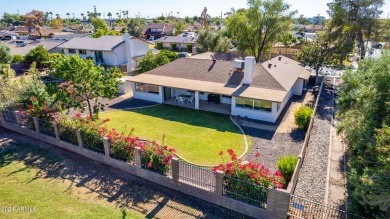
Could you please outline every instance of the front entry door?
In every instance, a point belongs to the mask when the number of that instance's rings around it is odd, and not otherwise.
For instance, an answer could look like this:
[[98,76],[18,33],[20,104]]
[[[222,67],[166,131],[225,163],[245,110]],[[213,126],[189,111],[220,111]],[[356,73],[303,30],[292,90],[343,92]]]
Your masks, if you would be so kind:
[[171,88],[167,87],[164,87],[164,101],[165,101],[171,98],[172,97],[171,94]]

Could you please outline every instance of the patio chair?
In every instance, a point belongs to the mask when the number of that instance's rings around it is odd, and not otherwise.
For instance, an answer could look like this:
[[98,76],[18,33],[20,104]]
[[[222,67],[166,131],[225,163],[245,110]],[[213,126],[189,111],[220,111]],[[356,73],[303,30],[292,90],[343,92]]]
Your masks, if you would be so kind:
[[194,103],[194,97],[190,97],[189,99],[188,97],[188,102],[192,104]]
[[176,96],[175,101],[178,102],[179,102],[179,98],[180,100],[179,96]]
[[185,99],[183,97],[179,97],[178,100],[178,101],[180,104],[184,104],[185,103]]

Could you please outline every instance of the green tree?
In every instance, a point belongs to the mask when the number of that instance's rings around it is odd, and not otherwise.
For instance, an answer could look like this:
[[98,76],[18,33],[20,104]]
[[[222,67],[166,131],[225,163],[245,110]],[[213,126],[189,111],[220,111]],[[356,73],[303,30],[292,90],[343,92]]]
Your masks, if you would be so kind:
[[179,21],[175,23],[174,26],[175,31],[175,35],[179,35],[184,32],[184,30],[186,26],[186,24],[182,22]]
[[178,58],[178,57],[177,53],[170,51],[166,50],[162,50],[158,53],[153,55],[153,52],[149,51],[146,56],[141,59],[138,64],[138,68],[139,68],[138,72],[141,73],[149,71],[160,66],[168,63]]
[[35,62],[39,65],[48,60],[49,53],[48,52],[42,45],[40,45],[35,48],[29,51],[25,57],[25,60],[30,63]]
[[197,42],[201,48],[198,50],[202,51],[223,52],[228,52],[231,46],[231,40],[228,38],[221,35],[221,33],[215,31],[210,29],[206,29],[208,30],[200,30],[198,34],[198,37]]
[[137,18],[130,18],[128,23],[127,25],[129,32],[130,35],[137,37],[142,37],[143,35],[144,30],[145,22],[143,19]]
[[299,51],[295,54],[295,58],[300,62],[310,67],[315,69],[316,73],[315,80],[315,84],[318,84],[318,75],[321,70],[321,69],[327,65],[334,64],[334,54],[333,54],[328,41],[324,39],[319,35],[319,36],[316,41],[312,42],[306,42]]
[[120,35],[120,33],[114,30],[113,31],[109,30],[109,29],[105,20],[97,18],[91,18],[91,22],[94,28],[94,32],[95,31],[91,36],[93,38],[98,38],[104,35]]
[[286,53],[287,51],[287,49],[290,48],[291,45],[297,42],[297,38],[293,36],[290,32],[286,32],[282,37],[281,40],[286,49]]
[[350,70],[344,73],[342,77],[344,81],[342,88],[339,92],[338,105],[339,110],[337,115],[341,122],[338,132],[343,133],[345,142],[348,148],[349,162],[348,160],[349,170],[347,176],[347,187],[349,195],[350,210],[360,213],[368,218],[390,218],[390,161],[389,157],[390,153],[390,73],[390,53],[382,55],[380,59],[367,59],[360,62],[357,71]]
[[38,10],[32,10],[32,11],[21,17],[21,19],[23,23],[28,29],[28,33],[30,34],[34,32],[34,31],[39,33],[40,34],[41,34],[40,31],[45,23],[45,16],[43,12]]
[[[328,13],[331,19],[327,29],[332,33],[334,44],[338,45],[345,44],[349,45],[353,42],[357,42],[361,59],[364,59],[366,51],[366,47],[364,43],[366,38],[370,38],[378,24],[378,19],[382,11],[379,9],[384,5],[384,0],[360,0],[356,1],[344,0],[333,0],[333,2],[327,4],[329,8]],[[347,53],[352,51],[353,47],[349,46],[343,46],[348,49]]]
[[11,54],[10,53],[10,48],[8,46],[4,45],[0,45],[0,64],[10,64],[12,62],[13,58]]
[[289,12],[289,5],[282,0],[248,0],[249,9],[239,10],[225,20],[226,27],[227,27],[233,38],[237,40],[237,45],[238,49],[243,50],[254,56],[257,62],[259,62],[264,52],[268,51],[275,42],[278,39],[288,30],[292,21],[292,17],[296,12]]
[[[53,64],[55,71],[52,75],[57,78],[61,78],[67,81],[59,86],[58,100],[60,105],[66,109],[71,107],[78,108],[83,111],[87,107],[90,116],[97,115],[100,110],[104,110],[104,105],[99,98],[106,98],[110,99],[114,98],[115,93],[119,92],[119,86],[121,83],[118,79],[123,75],[118,68],[110,68],[106,70],[101,66],[95,66],[94,61],[92,60],[85,60],[76,55],[71,56],[63,56],[57,59]],[[92,101],[95,103],[92,105]]]

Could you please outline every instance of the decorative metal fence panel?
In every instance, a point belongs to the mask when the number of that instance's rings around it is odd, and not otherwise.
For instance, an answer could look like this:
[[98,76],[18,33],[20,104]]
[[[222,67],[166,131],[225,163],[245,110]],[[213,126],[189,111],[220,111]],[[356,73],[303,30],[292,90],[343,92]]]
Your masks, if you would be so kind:
[[35,126],[33,118],[30,116],[24,115],[26,114],[21,114],[21,122],[22,126],[31,130],[34,130],[35,132]]
[[214,173],[210,170],[204,167],[200,167],[193,164],[187,163],[179,160],[179,181],[204,189],[208,191],[214,191],[215,189],[215,183],[216,185]]
[[115,159],[118,160],[131,163],[134,163],[134,148],[133,150],[130,146],[130,143],[116,142],[111,142],[110,153],[110,157]]
[[83,144],[83,148],[96,152],[102,154],[104,154],[104,144],[102,140],[102,139],[95,135],[87,132],[82,131],[81,134]]
[[54,123],[51,122],[46,120],[38,119],[39,128],[39,132],[45,135],[52,137],[56,137],[54,127]]
[[60,139],[61,140],[68,143],[78,146],[78,142],[77,135],[76,131],[78,130],[68,127],[59,125]]
[[288,214],[289,218],[310,219],[330,219],[328,218],[337,219],[361,219],[364,218],[347,212],[337,208],[336,207],[323,204],[294,195],[291,195],[290,205]]
[[224,176],[223,189],[223,194],[229,197],[246,203],[254,206],[262,208],[266,208],[267,198],[268,192],[268,188],[259,185],[246,181],[227,176]]
[[4,120],[9,123],[13,123],[16,124],[17,122],[16,117],[14,112],[10,110],[6,110],[2,112]]

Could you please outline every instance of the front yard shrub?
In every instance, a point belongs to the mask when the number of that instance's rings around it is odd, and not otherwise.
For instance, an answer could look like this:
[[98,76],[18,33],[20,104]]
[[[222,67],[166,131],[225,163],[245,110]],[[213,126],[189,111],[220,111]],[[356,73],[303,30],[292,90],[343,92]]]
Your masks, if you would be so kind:
[[172,43],[171,46],[173,51],[176,51],[177,50],[177,46],[176,43]]
[[191,44],[187,44],[187,48],[188,52],[191,52],[192,54],[192,45]]
[[12,65],[13,64],[15,64],[20,63],[24,61],[24,57],[23,56],[19,54],[17,54],[13,55]]
[[279,160],[277,163],[278,170],[281,172],[284,179],[286,185],[290,182],[294,172],[296,165],[298,161],[298,157],[297,156],[292,154],[293,155],[285,156],[281,155]]
[[303,130],[307,130],[308,127],[310,122],[310,119],[313,114],[313,108],[306,106],[302,106],[297,110],[295,111],[294,115],[295,119],[295,123],[298,127],[298,128]]
[[161,50],[162,48],[162,42],[157,42],[156,45],[157,49]]

